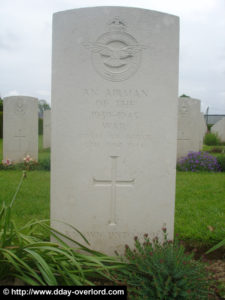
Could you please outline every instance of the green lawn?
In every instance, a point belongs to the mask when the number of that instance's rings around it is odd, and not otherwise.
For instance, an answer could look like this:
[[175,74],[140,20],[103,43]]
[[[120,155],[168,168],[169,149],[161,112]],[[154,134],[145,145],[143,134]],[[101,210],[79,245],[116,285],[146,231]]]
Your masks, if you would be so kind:
[[3,158],[3,139],[0,138],[0,164]]
[[176,189],[175,229],[175,233],[177,233],[181,239],[200,244],[212,244],[225,238],[225,173],[203,173],[181,172],[177,172]]
[[[33,219],[49,219],[50,206],[50,172],[44,171],[31,171],[27,173],[27,177],[24,181],[15,201],[13,212],[13,216],[15,221],[18,225],[22,225]],[[0,171],[0,206],[3,201],[10,203],[20,181],[22,174],[22,170],[12,170],[6,171],[2,170],[4,171]],[[50,155],[50,149],[42,149],[42,137],[40,134],[39,139],[39,153],[38,157],[39,161],[49,157]],[[2,139],[0,139],[0,163],[3,158],[2,143]]]
[[[179,238],[194,244],[198,243],[207,246],[212,245],[225,238],[225,173],[205,173],[177,172],[175,222],[175,234],[179,234]],[[47,171],[28,171],[27,177],[24,181],[16,199],[13,211],[15,221],[19,226],[33,219],[44,219],[49,218],[50,186],[50,173]],[[22,174],[22,170],[12,170],[6,171],[2,170],[0,173],[0,205],[3,201],[10,202],[16,190]],[[50,156],[50,151],[42,149],[42,138],[39,136],[39,160]],[[0,148],[1,149],[2,140],[0,140]],[[0,157],[3,154],[0,149]]]
[[[50,189],[50,172],[44,171],[31,171],[27,173],[27,178],[25,178],[23,182],[20,190],[15,201],[13,208],[13,214],[16,224],[21,225],[25,224],[29,221],[33,219],[39,220],[40,219],[49,219]],[[0,202],[5,201],[6,203],[10,203],[13,196],[20,181],[22,175],[22,171],[18,170],[11,170],[9,171],[0,171]]]

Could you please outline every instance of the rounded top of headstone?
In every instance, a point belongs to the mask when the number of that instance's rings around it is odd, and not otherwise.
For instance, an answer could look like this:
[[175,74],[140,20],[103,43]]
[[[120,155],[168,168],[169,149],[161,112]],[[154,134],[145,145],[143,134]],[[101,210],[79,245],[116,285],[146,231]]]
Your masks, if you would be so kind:
[[94,10],[103,10],[107,12],[107,10],[130,10],[138,11],[136,10],[142,11],[151,12],[152,14],[165,16],[166,15],[180,19],[179,18],[178,16],[166,13],[153,10],[150,10],[146,8],[135,7],[125,6],[91,6],[89,7],[83,7],[67,10],[56,12],[53,15],[53,17],[57,16],[59,14],[68,14],[76,12],[83,10],[83,11]]
[[182,100],[186,102],[191,102],[189,103],[193,102],[200,103],[201,101],[202,100],[190,97],[179,97],[179,100]]
[[[162,40],[162,27],[169,32],[165,36],[165,40],[169,40],[168,36],[171,28],[177,28],[178,23],[178,18],[171,15],[141,8],[113,6],[101,6],[97,7],[91,7],[81,8],[59,12],[54,14],[53,36],[53,41],[61,40],[61,44],[65,51],[72,54],[77,49],[71,50],[75,43],[83,48],[84,52],[88,54],[94,71],[101,77],[109,81],[116,82],[121,82],[129,79],[135,75],[140,68],[143,59],[144,53],[146,53],[152,48],[151,44],[153,41],[146,43],[146,35],[141,38],[140,33],[146,32],[147,27],[157,39]],[[68,43],[66,47],[64,41],[72,41],[77,32],[80,32],[74,43]],[[67,39],[68,35],[71,38]]]
[[8,101],[22,100],[25,101],[38,101],[38,99],[34,97],[28,96],[17,95],[15,96],[8,96],[3,98],[4,102],[5,100]]

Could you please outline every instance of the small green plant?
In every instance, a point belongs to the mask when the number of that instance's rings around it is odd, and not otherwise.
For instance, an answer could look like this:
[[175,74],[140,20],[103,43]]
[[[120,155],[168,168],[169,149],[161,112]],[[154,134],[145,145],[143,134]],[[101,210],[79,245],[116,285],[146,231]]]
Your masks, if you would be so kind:
[[21,163],[15,163],[11,160],[10,159],[2,160],[2,162],[0,165],[0,170],[24,170],[28,171],[35,170],[41,170],[50,171],[50,158],[48,157],[42,159],[38,162],[37,162],[30,157],[30,155],[28,155],[22,160],[25,162]]
[[225,239],[224,239],[209,249],[206,253],[207,254],[208,254],[217,250],[220,248],[225,246]]
[[50,159],[51,158],[47,157],[42,159],[38,162],[38,170],[41,170],[50,171]]
[[120,281],[125,282],[128,288],[129,299],[142,300],[146,299],[151,300],[159,299],[166,300],[175,299],[180,300],[185,299],[208,299],[210,282],[208,278],[208,274],[203,263],[202,262],[193,260],[193,254],[185,254],[185,250],[183,246],[179,244],[176,240],[172,242],[167,239],[166,228],[163,228],[163,240],[161,244],[156,236],[153,240],[150,240],[147,234],[144,235],[144,241],[142,244],[137,236],[134,238],[135,242],[135,247],[133,251],[130,247],[126,245],[125,252],[125,257],[130,264],[128,265],[126,270],[121,269],[117,279]]
[[218,157],[217,155],[217,159],[218,165],[219,165],[222,172],[225,172],[225,155],[219,155]]
[[191,152],[185,157],[180,159],[177,164],[177,169],[180,171],[188,171],[197,172],[201,171],[214,172],[218,172],[220,171],[220,167],[218,163],[216,158],[214,156],[210,155],[206,152],[205,152],[199,151],[201,152]]
[[210,133],[211,127],[215,124],[207,124],[208,133],[209,131]]
[[221,147],[216,146],[214,147],[212,147],[211,151],[210,149],[210,153],[223,153],[224,149],[224,148],[220,146]]
[[14,167],[13,162],[9,159],[5,159],[7,160],[2,160],[2,163],[0,165],[0,170],[7,170],[14,169]]
[[33,170],[37,164],[37,163],[29,154],[25,156],[23,160],[24,160],[24,166],[25,170],[30,171],[28,170]]
[[217,134],[210,132],[209,132],[205,134],[204,140],[204,144],[207,145],[212,146],[216,146],[221,144],[221,142]]

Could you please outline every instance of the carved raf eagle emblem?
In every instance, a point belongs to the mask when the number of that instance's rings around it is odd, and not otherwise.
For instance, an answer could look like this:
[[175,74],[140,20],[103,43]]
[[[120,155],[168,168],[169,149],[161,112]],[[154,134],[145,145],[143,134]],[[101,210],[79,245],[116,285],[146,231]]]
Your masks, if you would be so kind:
[[126,27],[125,23],[121,21],[119,17],[115,17],[113,21],[109,23],[109,31],[103,34],[98,38],[96,42],[92,42],[84,43],[83,46],[90,50],[92,55],[92,62],[94,67],[98,74],[109,80],[114,81],[121,81],[127,79],[135,73],[139,67],[141,59],[141,53],[143,49],[146,49],[146,46],[140,45],[133,36],[126,32]]
[[84,45],[94,53],[98,53],[102,56],[103,62],[106,65],[110,67],[121,67],[127,65],[130,61],[131,58],[137,53],[146,48],[145,46],[137,45],[131,45],[123,46],[123,45],[119,48],[115,48],[112,46],[99,43],[95,42],[97,43],[92,43],[86,44]]

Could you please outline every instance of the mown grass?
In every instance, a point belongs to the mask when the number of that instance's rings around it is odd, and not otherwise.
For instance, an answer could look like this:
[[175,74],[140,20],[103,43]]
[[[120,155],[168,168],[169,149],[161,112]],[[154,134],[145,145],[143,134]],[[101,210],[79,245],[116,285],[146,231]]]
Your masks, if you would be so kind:
[[[50,211],[50,172],[43,171],[39,170],[40,171],[33,171],[27,172],[27,177],[24,181],[19,193],[18,192],[17,198],[12,211],[14,220],[18,226],[23,225],[32,220],[49,219]],[[20,170],[11,170],[7,171],[3,170],[4,171],[0,171],[0,207],[3,201],[10,203],[21,177],[22,171]],[[42,149],[42,140],[43,136],[41,134],[39,137],[39,156],[38,154],[39,161],[44,159],[50,157],[50,149]],[[0,163],[3,158],[3,147],[2,139],[0,139]]]
[[[25,178],[21,188],[18,194],[12,210],[13,214],[13,218],[18,226],[26,224],[29,221],[33,219],[39,220],[42,219],[49,219],[50,191],[50,172],[42,171],[31,171],[27,173],[27,178]],[[18,170],[11,170],[9,171],[0,171],[0,206],[3,201],[10,203],[15,192],[21,177],[22,171]]]
[[0,164],[3,158],[3,139],[0,139]]
[[203,145],[203,149],[201,150],[208,152],[210,152],[213,148],[217,148],[220,149],[225,150],[225,145],[217,145],[215,146]]
[[225,238],[225,173],[204,173],[182,172],[177,172],[175,220],[175,233],[178,234],[180,239],[187,241],[191,244],[195,244],[205,246],[210,246]]

